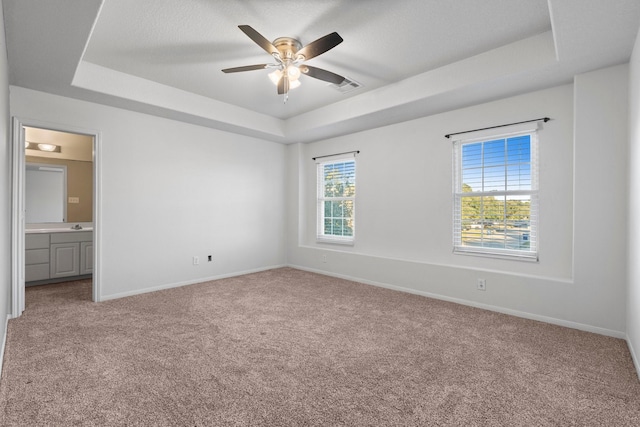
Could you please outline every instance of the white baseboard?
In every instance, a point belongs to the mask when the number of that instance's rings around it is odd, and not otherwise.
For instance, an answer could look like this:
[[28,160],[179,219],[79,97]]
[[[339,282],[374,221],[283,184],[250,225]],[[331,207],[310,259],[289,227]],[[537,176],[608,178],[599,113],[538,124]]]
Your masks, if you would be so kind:
[[0,379],[2,378],[3,368],[3,363],[6,345],[7,334],[8,330],[8,321],[13,317],[9,314],[7,314],[5,321],[4,327],[4,331],[0,345]]
[[627,335],[626,339],[627,345],[629,349],[633,363],[634,364],[639,381],[640,381],[640,361],[631,341]]
[[626,339],[626,333],[590,325],[570,321],[521,311],[507,308],[480,303],[474,301],[450,297],[443,295],[426,292],[380,282],[373,281],[356,277],[340,274],[294,265],[289,265],[289,267],[311,272],[361,283],[404,292],[455,303],[510,315],[514,316],[570,328],[612,337],[617,338]]
[[233,277],[270,270],[285,267],[287,265],[276,265],[247,270],[214,276],[195,279],[194,280],[172,283],[167,284],[124,292],[115,294],[101,296],[100,301],[104,301],[142,294],[157,291],[179,287],[216,280]]

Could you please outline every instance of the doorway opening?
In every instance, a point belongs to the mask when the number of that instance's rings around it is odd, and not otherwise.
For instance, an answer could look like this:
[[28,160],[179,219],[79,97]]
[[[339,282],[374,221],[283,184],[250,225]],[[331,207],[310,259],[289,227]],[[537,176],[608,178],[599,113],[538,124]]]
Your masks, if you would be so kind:
[[98,260],[99,230],[99,133],[67,126],[55,126],[14,118],[13,129],[13,204],[14,210],[12,248],[13,265],[12,284],[12,317],[18,317],[25,310],[25,286],[32,286],[69,281],[90,280],[92,285],[92,301],[100,301]]

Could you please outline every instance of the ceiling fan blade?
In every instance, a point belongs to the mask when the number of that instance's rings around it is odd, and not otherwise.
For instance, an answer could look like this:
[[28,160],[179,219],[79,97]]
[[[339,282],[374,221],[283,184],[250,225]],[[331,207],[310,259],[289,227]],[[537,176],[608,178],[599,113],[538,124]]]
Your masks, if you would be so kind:
[[339,75],[335,73],[319,68],[306,65],[301,65],[299,68],[302,73],[311,77],[331,83],[339,85],[345,81],[345,77]]
[[278,94],[283,94],[286,96],[288,93],[290,85],[289,84],[289,79],[286,73],[284,73],[278,82],[278,86],[277,88]]
[[296,55],[303,55],[306,61],[314,57],[322,54],[333,48],[339,44],[343,41],[342,37],[336,32],[333,32],[310,43],[297,51]]
[[264,69],[268,67],[268,64],[255,64],[257,65],[252,65],[236,67],[224,69],[223,68],[222,72],[227,73],[231,73],[249,71],[255,70]]
[[248,25],[239,25],[240,30],[242,31],[257,44],[268,53],[272,55],[279,54],[279,52],[272,43],[250,26]]

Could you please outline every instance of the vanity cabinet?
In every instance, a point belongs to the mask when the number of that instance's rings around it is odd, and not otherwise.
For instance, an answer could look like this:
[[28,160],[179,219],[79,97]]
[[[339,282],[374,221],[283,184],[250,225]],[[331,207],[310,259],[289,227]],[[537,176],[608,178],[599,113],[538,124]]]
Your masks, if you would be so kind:
[[27,234],[25,245],[26,249],[25,282],[55,279],[91,274],[93,269],[93,233],[89,231],[83,232],[75,231],[71,232],[43,233]]
[[53,279],[63,277],[77,276],[83,274],[90,274],[90,272],[86,273],[81,272],[81,264],[85,265],[86,272],[86,258],[85,260],[86,250],[81,252],[81,245],[90,242],[92,246],[92,232],[66,232],[64,233],[52,233],[50,239],[50,278]]
[[27,234],[25,237],[25,282],[49,279],[50,275],[50,234]]

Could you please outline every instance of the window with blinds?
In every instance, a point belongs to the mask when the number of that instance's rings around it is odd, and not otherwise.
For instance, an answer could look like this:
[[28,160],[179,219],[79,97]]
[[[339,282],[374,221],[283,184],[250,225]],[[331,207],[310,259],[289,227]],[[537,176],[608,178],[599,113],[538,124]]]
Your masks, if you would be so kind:
[[317,164],[317,182],[318,186],[317,195],[317,240],[322,242],[348,244],[353,244],[355,233],[355,212],[356,166],[355,159],[343,160],[323,162]]
[[454,252],[495,256],[517,257],[529,260],[537,260],[538,185],[537,146],[537,134],[535,130],[528,130],[500,135],[454,141]]

